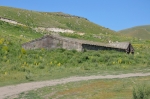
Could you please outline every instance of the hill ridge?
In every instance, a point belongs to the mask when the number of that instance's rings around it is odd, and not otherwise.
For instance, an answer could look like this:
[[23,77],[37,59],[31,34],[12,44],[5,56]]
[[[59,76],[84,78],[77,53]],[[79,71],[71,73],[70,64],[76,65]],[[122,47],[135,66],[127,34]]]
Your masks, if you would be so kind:
[[14,20],[25,25],[35,27],[55,28],[67,29],[72,30],[76,32],[92,33],[96,34],[101,32],[102,33],[117,33],[114,31],[109,29],[96,24],[91,22],[87,19],[82,17],[73,15],[65,14],[61,12],[39,12],[27,10],[20,9],[16,8],[6,7],[0,6],[0,16],[9,19]]
[[120,33],[121,33],[125,35],[133,37],[138,37],[136,38],[148,40],[150,39],[150,25],[144,25],[142,26],[138,26],[126,29],[119,31],[117,32]]

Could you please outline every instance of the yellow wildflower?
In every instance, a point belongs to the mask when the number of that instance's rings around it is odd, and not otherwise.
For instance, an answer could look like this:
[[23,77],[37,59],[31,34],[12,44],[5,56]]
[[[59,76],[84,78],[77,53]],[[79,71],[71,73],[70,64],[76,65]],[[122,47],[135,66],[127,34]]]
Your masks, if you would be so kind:
[[56,64],[59,66],[62,64],[60,63]]
[[115,64],[115,62],[112,63]]
[[26,50],[23,48],[22,47],[21,52],[22,54],[26,54]]
[[7,46],[3,46],[2,50],[7,51],[8,51],[8,47]]
[[0,45],[3,44],[4,40],[4,38],[1,38],[0,41]]
[[50,65],[54,64],[52,63],[54,62],[50,62]]
[[7,72],[3,73],[6,75],[7,75]]

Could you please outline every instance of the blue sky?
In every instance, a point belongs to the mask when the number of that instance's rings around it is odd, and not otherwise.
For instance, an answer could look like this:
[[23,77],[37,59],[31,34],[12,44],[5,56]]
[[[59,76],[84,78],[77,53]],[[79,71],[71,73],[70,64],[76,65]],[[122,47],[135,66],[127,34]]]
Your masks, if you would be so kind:
[[150,25],[150,0],[0,0],[0,6],[6,6],[18,8],[23,8],[23,9],[39,11],[48,12],[63,12],[68,14],[75,15],[87,18],[89,20],[97,24],[116,31],[132,27],[136,26],[145,25]]

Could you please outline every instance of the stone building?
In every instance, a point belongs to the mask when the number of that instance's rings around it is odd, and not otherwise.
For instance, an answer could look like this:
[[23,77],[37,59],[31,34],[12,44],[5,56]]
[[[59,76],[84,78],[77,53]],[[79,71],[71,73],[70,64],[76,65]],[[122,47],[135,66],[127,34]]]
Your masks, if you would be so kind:
[[91,50],[115,50],[133,54],[134,53],[134,49],[130,42],[118,42],[105,44],[105,43],[96,42],[84,40],[75,39],[71,38],[63,37],[56,35],[48,35],[41,38],[37,39],[36,39],[32,41],[22,44],[22,47],[25,49],[38,49],[43,48],[48,49],[61,48],[69,50],[73,50],[73,49],[78,51]]

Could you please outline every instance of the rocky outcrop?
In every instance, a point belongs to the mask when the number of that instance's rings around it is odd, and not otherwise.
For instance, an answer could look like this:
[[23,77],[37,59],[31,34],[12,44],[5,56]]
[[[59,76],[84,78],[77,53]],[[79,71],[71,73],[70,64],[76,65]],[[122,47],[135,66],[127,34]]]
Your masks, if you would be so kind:
[[0,16],[0,20],[6,22],[17,25],[26,26],[26,25],[20,23],[13,20],[8,19],[1,17]]

